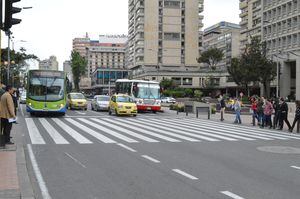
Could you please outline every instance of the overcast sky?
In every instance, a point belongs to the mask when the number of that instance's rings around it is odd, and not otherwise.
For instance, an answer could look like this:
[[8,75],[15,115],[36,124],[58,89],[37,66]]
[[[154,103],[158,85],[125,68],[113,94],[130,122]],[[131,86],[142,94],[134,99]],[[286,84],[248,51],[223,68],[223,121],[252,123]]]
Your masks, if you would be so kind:
[[[26,48],[28,52],[36,54],[41,59],[48,58],[51,54],[58,57],[60,68],[62,69],[63,61],[69,59],[70,53],[72,46],[72,39],[75,37],[83,37],[87,31],[92,39],[97,39],[99,34],[127,34],[127,4],[128,0],[23,0],[17,4],[19,7],[32,6],[33,8],[29,10],[24,10],[17,16],[22,19],[22,23],[11,28],[14,35],[15,44],[14,46],[16,50],[22,46]],[[227,21],[237,23],[239,22],[239,0],[205,0],[204,10],[204,22],[205,28],[221,21]],[[8,43],[5,37],[3,42]]]

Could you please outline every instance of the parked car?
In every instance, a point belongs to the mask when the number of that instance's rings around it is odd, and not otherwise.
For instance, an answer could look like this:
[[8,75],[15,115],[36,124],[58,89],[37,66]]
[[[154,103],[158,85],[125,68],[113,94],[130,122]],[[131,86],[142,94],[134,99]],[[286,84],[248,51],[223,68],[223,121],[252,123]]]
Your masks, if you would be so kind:
[[68,109],[80,109],[87,110],[87,101],[85,97],[82,93],[69,93],[67,96],[67,105]]
[[22,92],[21,96],[20,97],[20,104],[26,104],[26,92]]
[[110,97],[106,95],[95,95],[91,103],[91,109],[96,111],[105,110],[103,111],[108,111],[109,107],[109,105]]
[[117,115],[130,115],[137,116],[137,107],[134,101],[130,96],[123,94],[116,94],[112,96],[109,103],[109,114],[115,113]]
[[161,102],[164,103],[176,103],[176,99],[172,97],[163,97],[162,99],[161,97]]

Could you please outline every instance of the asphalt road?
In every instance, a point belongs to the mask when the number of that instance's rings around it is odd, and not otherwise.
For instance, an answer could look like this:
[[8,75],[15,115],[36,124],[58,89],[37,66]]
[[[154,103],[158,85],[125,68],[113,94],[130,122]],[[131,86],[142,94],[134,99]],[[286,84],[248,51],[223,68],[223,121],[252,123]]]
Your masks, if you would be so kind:
[[[24,125],[24,145],[28,154],[28,163],[34,188],[38,198],[69,199],[190,199],[224,199],[228,198],[241,199],[299,199],[300,193],[300,152],[299,135],[260,129],[191,118],[187,118],[183,115],[179,115],[163,113],[151,114],[140,114],[137,118],[109,116],[106,112],[82,111],[68,111],[66,117],[31,118],[23,109],[24,117],[21,110],[19,116],[19,125]],[[284,148],[267,148],[271,146],[279,146]]]

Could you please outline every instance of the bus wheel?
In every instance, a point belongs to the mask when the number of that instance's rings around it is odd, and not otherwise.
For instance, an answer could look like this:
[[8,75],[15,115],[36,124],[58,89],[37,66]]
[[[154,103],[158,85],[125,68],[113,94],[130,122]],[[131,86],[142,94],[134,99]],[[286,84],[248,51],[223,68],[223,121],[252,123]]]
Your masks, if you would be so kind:
[[34,112],[30,112],[30,116],[33,116],[31,117],[35,116]]
[[151,111],[155,114],[158,112],[156,111]]

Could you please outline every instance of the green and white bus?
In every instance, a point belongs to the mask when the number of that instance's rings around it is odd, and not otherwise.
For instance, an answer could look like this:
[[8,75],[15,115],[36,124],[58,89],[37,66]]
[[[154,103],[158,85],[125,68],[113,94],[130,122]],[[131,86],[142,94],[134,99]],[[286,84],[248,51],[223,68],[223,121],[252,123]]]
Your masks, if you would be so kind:
[[66,105],[67,87],[68,83],[65,72],[60,71],[38,70],[29,70],[27,77],[27,90],[26,109],[30,114],[39,113],[58,113],[65,116],[66,110]]

